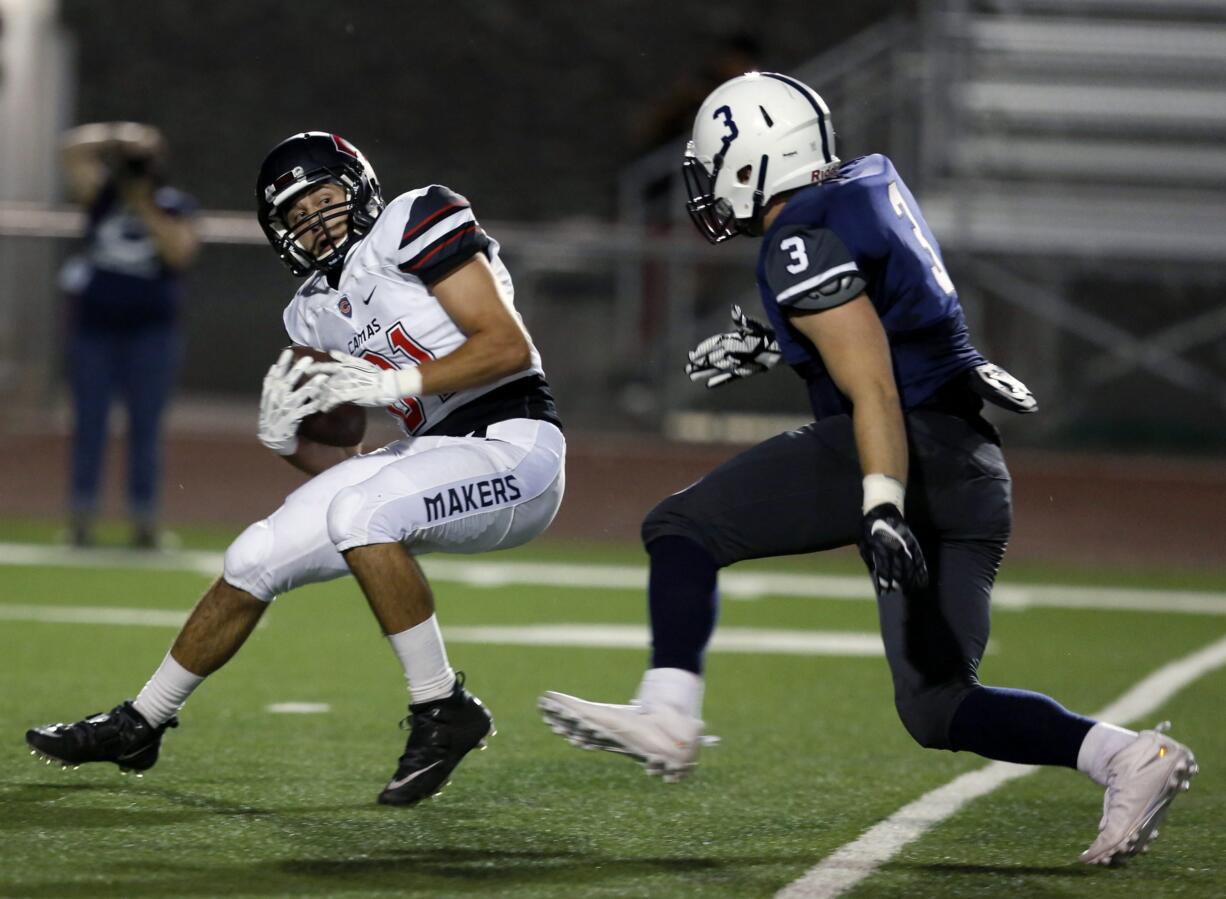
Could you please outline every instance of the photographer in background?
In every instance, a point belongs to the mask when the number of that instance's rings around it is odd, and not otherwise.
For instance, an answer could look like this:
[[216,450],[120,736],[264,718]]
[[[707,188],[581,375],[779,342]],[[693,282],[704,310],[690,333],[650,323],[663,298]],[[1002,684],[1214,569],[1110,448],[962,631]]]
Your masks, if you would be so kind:
[[68,131],[62,141],[63,163],[71,196],[86,211],[86,229],[79,252],[64,265],[60,283],[68,298],[68,368],[74,403],[74,431],[71,466],[71,541],[78,546],[92,545],[111,396],[121,395],[128,412],[128,497],[134,547],[157,547],[157,491],[160,468],[160,424],[176,371],[181,344],[177,324],[182,272],[192,263],[200,244],[191,219],[195,200],[165,184],[165,142],[154,126],[123,122],[86,124]]

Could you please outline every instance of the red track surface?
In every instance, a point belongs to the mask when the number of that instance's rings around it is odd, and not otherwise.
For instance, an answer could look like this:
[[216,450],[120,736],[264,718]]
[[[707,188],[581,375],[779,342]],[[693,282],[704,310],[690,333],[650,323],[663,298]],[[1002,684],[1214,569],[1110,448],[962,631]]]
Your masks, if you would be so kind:
[[[1009,559],[1127,569],[1176,568],[1226,570],[1226,542],[1219,523],[1226,504],[1226,462],[1014,452],[1008,456],[1014,478],[1015,524]],[[641,516],[660,498],[685,486],[735,451],[735,447],[682,445],[622,436],[570,435],[567,497],[550,537],[622,542],[636,540]],[[164,489],[165,518],[169,525],[207,524],[240,527],[269,513],[301,480],[298,474],[263,450],[254,439],[175,437],[168,442]],[[67,438],[61,435],[0,435],[0,451],[6,464],[0,468],[0,516],[57,519],[66,507]],[[105,508],[110,515],[121,515],[122,438],[111,445]]]

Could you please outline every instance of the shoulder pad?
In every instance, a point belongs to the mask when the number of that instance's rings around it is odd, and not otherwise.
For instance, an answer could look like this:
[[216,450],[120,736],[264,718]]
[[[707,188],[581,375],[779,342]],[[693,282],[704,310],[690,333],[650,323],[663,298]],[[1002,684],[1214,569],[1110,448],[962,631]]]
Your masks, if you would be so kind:
[[397,266],[401,272],[416,276],[428,284],[441,280],[478,252],[485,251],[490,241],[477,222],[467,199],[442,185],[433,185],[413,199],[409,208],[396,257]]
[[767,282],[779,306],[808,311],[816,311],[835,307],[851,300],[864,290],[866,282],[851,254],[838,236],[830,229],[803,225],[786,226],[770,236],[764,267]]

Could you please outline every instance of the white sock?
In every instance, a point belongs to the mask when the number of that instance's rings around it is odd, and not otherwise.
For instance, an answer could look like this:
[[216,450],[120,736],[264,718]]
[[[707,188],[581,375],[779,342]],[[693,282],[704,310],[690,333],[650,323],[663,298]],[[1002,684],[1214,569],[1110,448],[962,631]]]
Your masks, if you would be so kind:
[[387,636],[403,667],[408,684],[412,702],[416,704],[450,696],[453,691],[456,678],[448,660],[445,647],[436,616],[432,614],[427,620],[404,631]]
[[1116,753],[1134,740],[1138,736],[1136,732],[1110,724],[1098,722],[1088,731],[1079,750],[1077,765],[1078,770],[1088,775],[1093,781],[1106,788],[1109,763]]
[[203,682],[204,678],[194,674],[178,663],[168,652],[161,664],[139,693],[132,704],[151,726],[157,727],[169,720],[181,709],[193,691]]
[[692,718],[701,719],[704,688],[704,681],[701,676],[687,670],[676,668],[653,668],[646,671],[641,681],[636,700],[644,710],[649,710],[654,706],[667,706]]

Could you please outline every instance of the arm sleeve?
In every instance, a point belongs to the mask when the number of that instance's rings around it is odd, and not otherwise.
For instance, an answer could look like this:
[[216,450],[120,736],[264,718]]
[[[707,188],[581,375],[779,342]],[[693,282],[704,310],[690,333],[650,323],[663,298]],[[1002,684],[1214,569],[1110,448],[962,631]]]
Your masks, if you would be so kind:
[[395,259],[400,272],[420,278],[427,286],[440,280],[478,253],[487,250],[490,240],[476,220],[468,201],[462,196],[441,185],[434,185],[412,202]]
[[765,265],[766,280],[778,303],[784,310],[819,311],[835,307],[852,300],[864,290],[866,281],[852,255],[838,235],[829,229],[805,226],[786,228],[772,238]]

